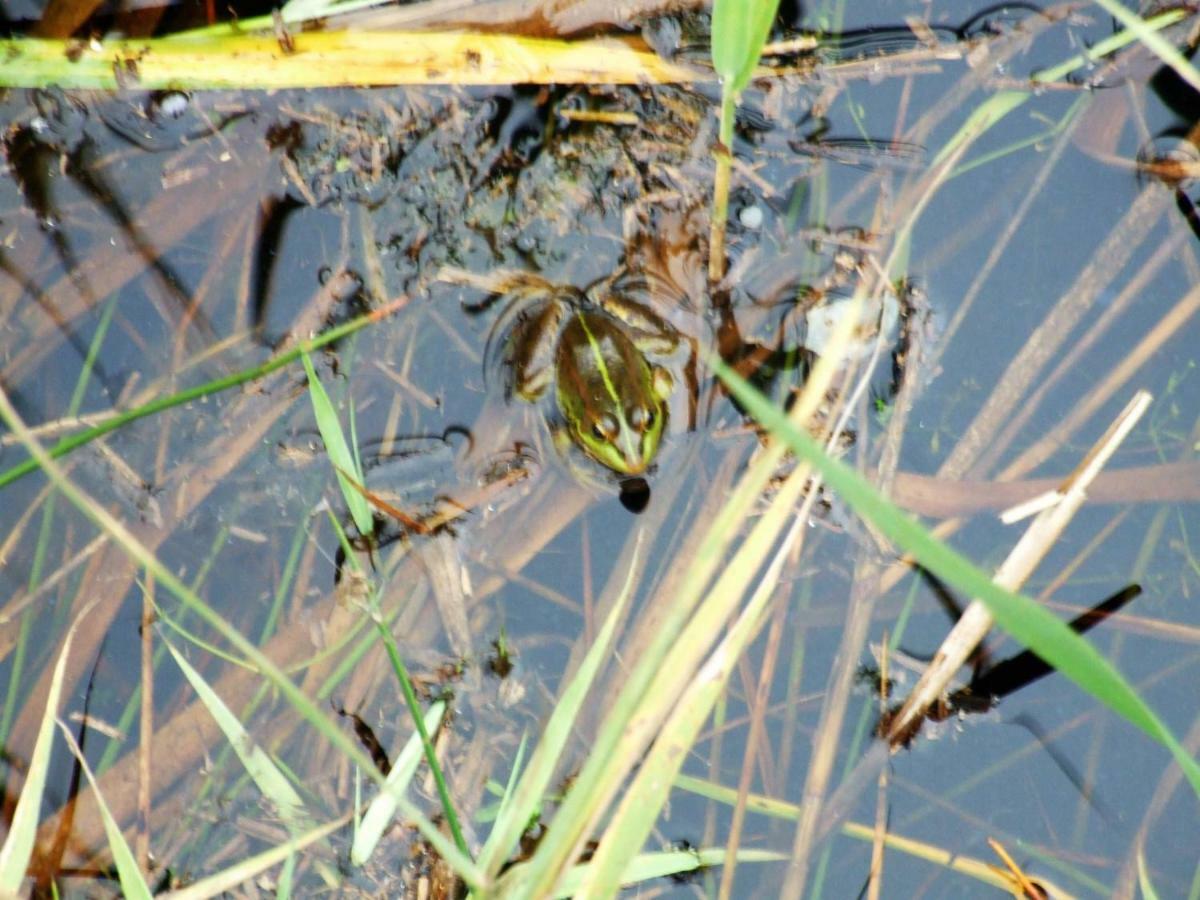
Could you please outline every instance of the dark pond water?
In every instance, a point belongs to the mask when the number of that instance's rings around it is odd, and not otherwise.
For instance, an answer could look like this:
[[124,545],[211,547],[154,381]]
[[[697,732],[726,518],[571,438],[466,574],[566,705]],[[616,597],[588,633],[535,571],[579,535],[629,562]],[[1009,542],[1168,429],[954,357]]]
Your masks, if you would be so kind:
[[[963,7],[889,2],[823,23],[849,36],[815,73],[764,79],[746,93],[735,149],[726,284],[711,290],[705,274],[716,87],[584,87],[95,95],[16,90],[3,96],[6,171],[0,183],[0,383],[26,421],[52,442],[88,421],[256,366],[301,338],[403,297],[395,312],[313,358],[326,387],[355,427],[370,489],[415,517],[456,510],[448,530],[375,551],[392,574],[382,600],[409,665],[425,683],[453,687],[458,717],[446,752],[467,817],[492,800],[480,786],[506,777],[522,733],[537,734],[568,671],[594,636],[639,532],[648,535],[622,660],[645,634],[636,616],[655,601],[759,443],[737,408],[715,388],[703,354],[759,363],[757,383],[782,401],[818,355],[816,314],[890,266],[910,326],[906,337],[887,335],[841,444],[847,459],[874,473],[886,438],[901,447],[894,497],[929,522],[961,514],[952,544],[990,569],[1020,536],[993,515],[1012,498],[990,483],[1065,476],[1139,387],[1157,400],[1111,466],[1133,476],[1104,482],[1026,587],[1071,617],[1134,581],[1144,593],[1089,636],[1195,752],[1199,555],[1190,543],[1200,498],[1196,313],[1200,239],[1187,184],[1137,173],[1138,159],[1190,154],[1200,99],[1138,49],[1033,92],[935,181],[937,156],[980,105],[1112,33],[1100,12],[1060,10],[1050,20],[1016,9],[976,19]],[[297,364],[131,423],[66,457],[69,474],[320,702],[356,711],[394,753],[411,729],[385,658],[350,599],[328,513],[347,521]],[[953,855],[994,862],[988,838],[999,840],[1027,870],[1078,896],[1132,894],[1139,852],[1161,896],[1199,896],[1197,802],[1161,747],[1053,674],[1005,698],[996,711],[941,723],[892,760],[886,801],[889,830]],[[86,713],[123,730],[120,740],[92,731],[86,747],[121,821],[133,821],[143,598],[154,586],[34,473],[0,487],[0,640],[5,699],[0,726],[13,773],[27,760],[64,629],[85,602],[100,600],[75,647],[64,714]],[[895,556],[827,495],[776,595],[776,643],[762,636],[735,668],[718,723],[702,731],[683,772],[736,789],[746,753],[754,692],[765,662],[773,666],[749,790],[798,804],[810,772],[832,671],[874,661],[866,646],[838,655],[857,570]],[[630,294],[655,316],[652,378],[667,375],[663,445],[633,487],[554,437],[556,386],[531,403],[536,367],[568,341],[549,311],[590,309],[605,292]],[[174,875],[205,875],[281,836],[163,651],[155,650],[153,853]],[[349,768],[244,672],[190,640],[208,633],[158,592],[172,639],[331,814],[344,810],[353,789]],[[891,636],[918,662],[934,651],[950,624],[937,596],[911,574],[871,601],[869,643]],[[651,845],[725,846],[732,811],[681,789],[674,791]],[[961,897],[999,890],[899,849],[886,854],[885,895]],[[869,877],[870,841],[838,836],[812,858],[808,891],[854,897]],[[879,701],[865,685],[852,696],[838,738],[832,786],[863,756]],[[749,813],[741,846],[791,852],[795,823]],[[790,871],[779,864],[740,865],[734,896],[776,896]],[[399,892],[409,854],[397,841],[390,857],[361,875],[362,891]],[[81,808],[63,864],[74,867],[104,842],[92,807]],[[71,790],[66,753],[56,756],[45,811],[55,816]],[[935,25],[944,51],[935,54],[902,27],[908,15]],[[514,649],[515,670],[500,680],[484,664],[499,639]],[[606,705],[589,707],[574,751],[581,760]],[[0,471],[26,458],[9,433],[0,432]],[[863,792],[848,820],[874,823],[876,792]],[[717,871],[669,892],[715,891]],[[910,384],[912,409],[894,406],[896,378]],[[992,660],[1019,649],[997,639]],[[839,67],[861,45],[871,58]]]

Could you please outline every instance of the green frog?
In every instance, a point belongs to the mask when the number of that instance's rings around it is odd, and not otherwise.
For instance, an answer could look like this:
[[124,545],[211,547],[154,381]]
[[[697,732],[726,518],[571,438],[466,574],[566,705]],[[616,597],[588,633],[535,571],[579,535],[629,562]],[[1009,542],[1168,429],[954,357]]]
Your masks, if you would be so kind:
[[507,271],[482,276],[447,268],[438,279],[482,289],[491,296],[473,309],[482,310],[502,301],[504,305],[490,335],[484,364],[505,371],[505,397],[536,404],[553,395],[545,417],[556,447],[569,461],[574,450],[605,469],[616,482],[644,475],[652,468],[668,428],[678,377],[672,370],[683,347],[688,352],[682,366],[690,389],[689,408],[694,408],[695,380],[695,346],[653,308],[655,292],[648,280],[624,272],[583,289],[555,284],[530,273]]

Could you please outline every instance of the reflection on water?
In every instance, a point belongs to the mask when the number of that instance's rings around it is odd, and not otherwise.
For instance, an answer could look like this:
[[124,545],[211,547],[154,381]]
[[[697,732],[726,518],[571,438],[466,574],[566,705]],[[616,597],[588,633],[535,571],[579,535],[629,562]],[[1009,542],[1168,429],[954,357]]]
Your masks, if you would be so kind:
[[[991,492],[1067,471],[1137,384],[1160,395],[1152,422],[1118,466],[1151,473],[1098,494],[1121,501],[1084,514],[1031,588],[1071,611],[1134,579],[1146,589],[1135,614],[1115,614],[1089,638],[1134,677],[1177,735],[1189,730],[1193,504],[1138,504],[1163,492],[1155,467],[1188,464],[1195,442],[1195,233],[1189,230],[1190,160],[1167,148],[1137,155],[1151,134],[1189,136],[1195,106],[1162,89],[1157,62],[1087,73],[1093,93],[1066,86],[1033,94],[956,159],[942,155],[973,109],[1106,30],[1010,5],[974,15],[913,8],[928,30],[854,21],[821,43],[818,71],[781,52],[742,100],[724,282],[705,280],[714,115],[712,85],[230,93],[130,92],[115,98],[43,89],[3,98],[5,176],[0,182],[0,383],[46,444],[203,383],[236,380],[130,422],[64,458],[69,474],[312,695],[393,757],[410,730],[364,604],[378,604],[424,697],[454,692],[455,722],[445,755],[465,821],[487,800],[479,786],[504,779],[523,734],[538,735],[566,672],[574,672],[631,572],[634,598],[607,676],[577,727],[581,753],[686,574],[703,564],[693,552],[759,446],[759,435],[713,381],[709,361],[717,355],[788,407],[853,299],[862,298],[849,362],[814,419],[850,462],[873,474],[898,459],[895,496],[936,471],[935,499],[968,516],[994,504]],[[201,871],[238,822],[263,816],[209,719],[158,647],[159,634],[184,647],[226,702],[312,789],[314,807],[340,811],[351,789],[340,759],[242,669],[197,642],[221,643],[34,477],[0,474],[0,647],[8,690],[0,725],[15,772],[28,761],[60,639],[75,610],[100,597],[70,661],[69,715],[91,680],[88,714],[136,736],[142,631],[152,635],[154,759],[153,850],[175,871]],[[896,759],[888,828],[981,859],[990,835],[1072,864],[1062,884],[1119,890],[1129,877],[1135,835],[1145,822],[1153,879],[1168,896],[1190,882],[1195,861],[1161,830],[1195,821],[1195,798],[1167,790],[1166,755],[1053,676],[1007,698],[1001,711],[1038,720],[1043,742],[987,722]],[[857,569],[894,554],[857,522],[814,516],[802,555],[786,562],[769,635],[736,664],[722,716],[689,752],[686,774],[794,804],[802,798],[831,670],[858,663],[837,650]],[[389,315],[313,354],[358,450],[379,525],[374,542],[340,542],[334,522],[346,518],[295,362],[245,382],[238,374],[386,304]],[[916,656],[931,652],[947,627],[934,602],[905,582],[874,600],[868,640],[889,636]],[[94,735],[87,746],[119,821],[135,818],[136,739]],[[659,827],[666,838],[723,847],[733,826],[728,806],[677,793]],[[998,559],[1014,539],[988,516],[975,515],[953,541],[978,560]],[[868,694],[852,697],[836,759],[848,770],[879,711]],[[705,20],[681,16],[648,29],[656,44],[682,57],[705,40]],[[895,895],[956,875],[889,853],[885,881]],[[851,842],[834,845],[825,887],[862,884],[870,851]],[[796,826],[749,814],[741,844],[791,852]],[[104,840],[85,800],[63,857],[43,864],[74,866]],[[734,891],[777,893],[784,870],[741,866]],[[58,815],[71,784],[67,761],[55,757],[46,815]],[[1096,806],[1062,777],[1054,758],[1071,759]],[[484,670],[495,643],[505,646],[505,677]],[[164,618],[153,632],[140,622],[152,598]],[[24,459],[3,433],[0,467]],[[754,510],[780,490],[785,461]],[[875,805],[864,797],[849,815],[870,819]]]

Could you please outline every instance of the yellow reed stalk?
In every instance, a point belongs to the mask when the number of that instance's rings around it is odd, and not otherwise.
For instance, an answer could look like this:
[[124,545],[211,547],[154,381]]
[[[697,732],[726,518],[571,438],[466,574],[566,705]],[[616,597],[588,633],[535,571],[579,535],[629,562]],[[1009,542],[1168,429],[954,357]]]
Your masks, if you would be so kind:
[[608,38],[573,41],[538,39],[512,35],[446,32],[282,31],[278,34],[245,34],[83,42],[22,38],[0,41],[0,87],[127,88],[282,88],[437,84],[482,85],[568,83],[634,84],[639,83],[685,83],[713,78],[712,73],[675,64],[622,39]]

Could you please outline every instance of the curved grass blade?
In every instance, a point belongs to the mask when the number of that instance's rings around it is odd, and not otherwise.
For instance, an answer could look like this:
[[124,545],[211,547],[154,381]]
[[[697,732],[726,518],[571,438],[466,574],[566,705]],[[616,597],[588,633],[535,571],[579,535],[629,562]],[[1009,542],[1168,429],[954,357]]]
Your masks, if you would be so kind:
[[[396,796],[406,790],[422,758],[423,746],[420,733],[414,733],[399,754],[385,782],[385,789],[371,801],[362,819],[352,845],[350,856],[352,864],[360,867],[369,859],[383,834],[395,815],[397,807]],[[446,705],[440,701],[431,705],[424,718],[426,734],[435,734],[440,724]]]
[[29,863],[36,838],[39,811],[41,807],[52,746],[54,725],[60,700],[67,659],[74,636],[79,626],[98,602],[98,598],[88,603],[80,612],[66,634],[53,674],[42,719],[24,783],[9,828],[8,835],[0,852],[0,896],[18,896]]
[[70,730],[62,720],[57,720],[69,747],[74,755],[95,795],[122,891],[122,896],[134,900],[151,900],[153,895],[140,870],[132,852],[100,791],[93,772]]
[[303,800],[272,760],[247,731],[234,714],[203,677],[184,658],[170,642],[164,639],[164,644],[205,706],[213,717],[263,796],[273,803],[291,830],[295,830],[304,810]]
[[301,357],[308,378],[309,394],[316,422],[337,477],[343,497],[360,534],[369,535],[373,529],[373,521],[369,504],[344,473],[350,473],[360,485],[365,482],[356,456],[351,450],[341,426],[337,413],[317,374],[306,351]]

